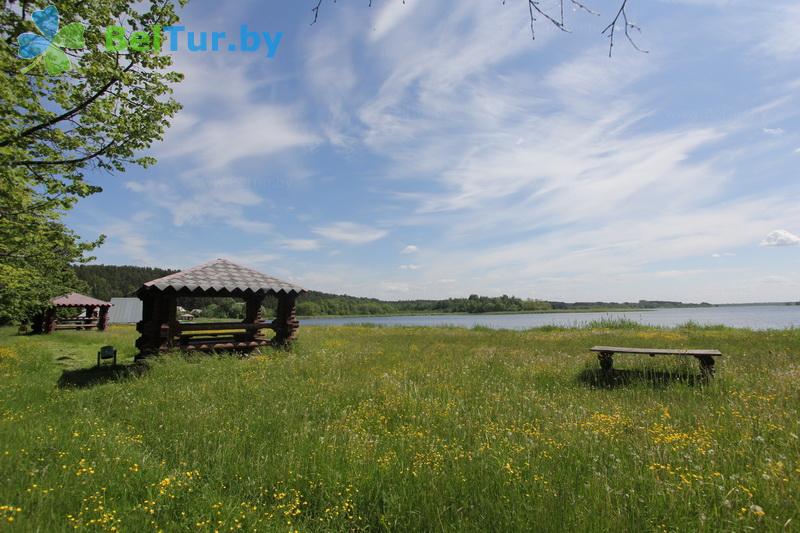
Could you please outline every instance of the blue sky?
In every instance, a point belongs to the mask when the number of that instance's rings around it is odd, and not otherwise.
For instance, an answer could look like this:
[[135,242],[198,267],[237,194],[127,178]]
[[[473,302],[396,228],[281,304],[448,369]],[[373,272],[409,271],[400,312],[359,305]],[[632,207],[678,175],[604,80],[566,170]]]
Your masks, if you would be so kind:
[[631,16],[644,29],[637,42],[650,53],[638,53],[619,39],[612,59],[600,31],[613,14],[613,0],[589,2],[602,16],[568,12],[569,35],[540,23],[536,42],[530,39],[526,2],[391,0],[325,3],[318,24],[310,26],[312,1],[223,2],[193,0],[182,13],[188,31],[225,31],[234,36],[243,24],[256,31],[285,32],[275,59],[260,53],[188,52],[185,45],[173,55],[177,69],[187,75],[174,94],[185,105],[163,142],[153,148],[158,165],[113,176],[98,173],[89,177],[105,191],[80,203],[66,222],[88,239],[105,232],[109,240],[97,253],[98,262],[182,268],[221,256],[318,290],[395,299],[504,294],[566,301],[660,299],[721,302],[800,300],[800,119],[800,5],[791,1],[765,3],[757,8],[745,0],[631,0]]

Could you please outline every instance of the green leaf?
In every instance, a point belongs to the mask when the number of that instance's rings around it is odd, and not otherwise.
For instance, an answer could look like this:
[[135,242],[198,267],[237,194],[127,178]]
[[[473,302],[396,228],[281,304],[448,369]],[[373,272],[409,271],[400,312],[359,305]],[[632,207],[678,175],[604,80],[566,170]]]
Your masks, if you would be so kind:
[[50,46],[44,54],[44,63],[48,74],[55,76],[60,74],[70,69],[71,64],[66,54],[60,49],[54,46]]
[[80,23],[76,22],[67,25],[62,28],[55,37],[53,41],[54,44],[60,47],[70,49],[81,49],[85,48],[84,32],[86,28]]

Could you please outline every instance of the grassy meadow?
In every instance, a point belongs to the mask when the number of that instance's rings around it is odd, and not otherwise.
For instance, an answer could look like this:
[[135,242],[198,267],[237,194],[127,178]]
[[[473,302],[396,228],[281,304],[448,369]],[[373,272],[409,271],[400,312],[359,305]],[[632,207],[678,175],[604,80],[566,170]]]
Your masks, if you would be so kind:
[[[0,530],[19,531],[391,531],[800,531],[800,330],[762,332],[692,327],[664,330],[620,324],[600,324],[584,329],[545,328],[523,332],[448,328],[304,327],[292,352],[268,351],[252,357],[168,355],[133,367],[135,331],[119,326],[107,332],[63,332],[37,337],[18,336],[11,329],[0,330]],[[595,344],[721,349],[716,378],[708,384],[699,379],[697,362],[676,357],[616,356],[614,375],[604,378],[589,348]],[[99,346],[112,343],[120,350],[122,367],[113,372],[92,370]]]

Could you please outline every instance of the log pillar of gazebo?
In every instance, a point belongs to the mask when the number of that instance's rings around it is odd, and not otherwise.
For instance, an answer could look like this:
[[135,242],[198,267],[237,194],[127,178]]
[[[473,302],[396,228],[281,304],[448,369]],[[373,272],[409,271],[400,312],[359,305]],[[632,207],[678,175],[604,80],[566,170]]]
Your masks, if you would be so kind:
[[[136,343],[141,358],[174,349],[208,351],[225,351],[248,352],[261,346],[272,345],[284,346],[294,340],[299,324],[296,318],[295,307],[297,296],[306,292],[302,288],[266,275],[223,259],[218,259],[209,263],[145,283],[136,293],[143,303],[142,320],[136,325],[140,336]],[[176,319],[177,297],[227,297],[240,298],[245,301],[245,315],[242,321],[204,323],[196,321],[181,323]],[[262,321],[261,308],[266,296],[275,296],[278,301],[275,320],[268,322]],[[275,335],[271,339],[261,334],[264,329],[274,329]]]
[[299,322],[296,317],[296,295],[286,294],[279,296],[276,317],[272,324],[276,334],[273,340],[273,344],[277,346],[284,346],[292,341],[296,339],[296,333],[299,328]]
[[108,324],[108,319],[109,307],[101,307],[99,311],[99,316],[97,326],[98,331],[106,331]]
[[246,298],[245,313],[244,322],[251,323],[260,322],[262,318],[261,313],[261,307],[265,299],[265,294],[255,293]]
[[159,299],[157,295],[149,294],[144,294],[139,296],[142,301],[142,319],[138,322],[136,327],[137,331],[140,335],[135,344],[140,353],[144,355],[149,355],[158,351],[160,344],[160,323],[156,320],[157,312],[157,306]]
[[136,342],[136,346],[142,355],[151,355],[157,353],[161,350],[172,348],[172,331],[176,329],[177,319],[177,298],[175,294],[151,293],[139,294],[143,302],[142,320],[137,323],[137,330],[140,334],[140,338]]

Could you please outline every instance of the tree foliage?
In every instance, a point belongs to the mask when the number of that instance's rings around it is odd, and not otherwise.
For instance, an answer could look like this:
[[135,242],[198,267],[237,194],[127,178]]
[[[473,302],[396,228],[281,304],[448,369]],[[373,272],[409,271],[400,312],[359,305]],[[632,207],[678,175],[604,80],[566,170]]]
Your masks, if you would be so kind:
[[178,272],[174,270],[133,266],[111,266],[110,265],[77,265],[73,268],[79,279],[86,284],[91,296],[106,301],[116,297],[130,297],[146,282]]
[[4,1],[0,17],[0,66],[4,74],[0,86],[0,107],[4,121],[0,122],[0,321],[22,320],[53,296],[82,287],[70,265],[92,259],[85,255],[102,242],[102,236],[85,243],[61,222],[64,213],[80,199],[101,191],[101,187],[85,180],[86,170],[121,172],[129,165],[149,166],[154,160],[139,154],[160,139],[180,106],[171,96],[171,86],[183,77],[170,69],[172,59],[166,54],[132,51],[111,53],[105,50],[105,27],[118,24],[130,31],[149,31],[153,26],[174,24],[179,20],[171,0],[140,2],[132,0],[63,0],[58,3],[61,27],[77,23],[84,25],[83,50],[69,50],[70,42],[62,42],[71,61],[70,69],[61,76],[49,75],[43,64],[31,64],[18,57],[18,35],[38,30],[30,18],[34,11],[43,9],[49,1]]
[[[636,302],[575,302],[571,303],[520,298],[512,296],[488,297],[473,294],[466,298],[453,298],[437,300],[406,300],[390,301],[345,295],[338,295],[315,291],[311,291],[298,298],[297,314],[305,316],[384,315],[397,314],[460,313],[525,312],[584,310],[647,309],[710,306],[707,302],[698,304],[669,301],[640,300]],[[176,272],[172,270],[132,266],[92,265],[82,265],[74,267],[78,276],[88,289],[90,295],[105,300],[115,297],[131,296],[143,283]],[[179,298],[178,304],[188,310],[201,308],[203,318],[243,318],[243,301],[233,298],[198,298]],[[262,315],[266,318],[273,315],[277,302],[275,298],[269,296],[263,304]]]
[[412,300],[386,301],[370,298],[362,298],[343,295],[334,295],[311,291],[298,302],[298,315],[309,316],[414,314],[435,313],[475,313],[540,311],[549,310],[552,306],[547,302],[536,300],[528,300],[506,295],[495,297],[472,295],[468,298],[453,298],[438,300]]

